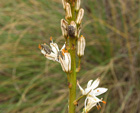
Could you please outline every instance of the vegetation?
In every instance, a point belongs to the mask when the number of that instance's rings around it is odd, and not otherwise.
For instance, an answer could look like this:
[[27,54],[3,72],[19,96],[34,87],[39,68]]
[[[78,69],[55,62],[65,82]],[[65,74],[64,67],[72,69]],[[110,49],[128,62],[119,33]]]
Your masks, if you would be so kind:
[[[63,36],[61,34],[60,21],[64,16],[63,6],[62,5],[61,0],[1,0],[0,7],[0,113],[67,113],[67,101],[68,90],[67,77],[58,63],[45,59],[38,48],[38,44],[45,42],[49,44],[49,37],[52,36],[54,40],[62,46],[64,42]],[[138,5],[139,1],[137,0],[86,0],[82,0],[82,6],[85,10],[85,13],[83,23],[82,32],[86,39],[86,50],[82,61],[81,70],[77,78],[80,82],[85,84],[80,84],[84,87],[89,80],[91,79],[95,80],[97,77],[101,77],[101,86],[107,87],[109,89],[105,95],[104,93],[104,100],[108,103],[105,105],[103,104],[101,110],[96,110],[96,108],[90,112],[101,113],[139,113],[140,95],[140,50],[139,27]],[[83,107],[84,103],[79,103],[76,109],[77,113],[81,113],[80,109]],[[79,96],[81,95],[78,87]]]

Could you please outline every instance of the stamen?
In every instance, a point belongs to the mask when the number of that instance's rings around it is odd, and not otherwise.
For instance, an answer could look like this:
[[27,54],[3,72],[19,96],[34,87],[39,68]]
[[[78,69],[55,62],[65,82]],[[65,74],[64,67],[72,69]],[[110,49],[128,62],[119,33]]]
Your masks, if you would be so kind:
[[101,106],[99,105],[100,110],[101,108]]
[[52,42],[52,37],[50,37],[50,41]]
[[62,56],[64,56],[64,52],[65,53],[63,48],[62,51]]
[[68,53],[68,51],[66,47],[65,48],[65,53]]
[[98,105],[96,106],[98,110],[100,109]]
[[[65,54],[63,53],[68,53],[68,49],[67,51],[66,46],[63,50],[62,48],[62,53]],[[63,55],[63,56],[64,56],[65,55]]]
[[42,49],[41,45],[39,44],[38,48],[41,49]]
[[99,92],[99,90],[96,91]]
[[102,103],[106,104],[105,100],[104,102],[103,100]]

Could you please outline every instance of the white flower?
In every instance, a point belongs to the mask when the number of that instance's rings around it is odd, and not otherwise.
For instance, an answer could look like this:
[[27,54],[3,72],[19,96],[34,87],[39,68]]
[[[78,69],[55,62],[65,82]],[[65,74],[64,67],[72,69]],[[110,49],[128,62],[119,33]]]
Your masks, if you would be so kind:
[[99,84],[100,80],[98,77],[93,83],[93,80],[90,80],[87,85],[87,89],[86,87],[85,90],[79,85],[79,82],[77,82],[77,84],[79,87],[82,93],[82,94],[87,96],[85,100],[85,111],[87,112],[91,110],[92,108],[92,107],[96,106],[98,109],[102,107],[100,106],[99,102],[107,103],[105,101],[101,101],[103,100],[96,97],[96,96],[100,95],[104,93],[109,89],[105,88],[97,88]]
[[85,37],[81,35],[80,39],[79,37],[78,40],[78,44],[77,55],[80,57],[84,55],[85,45],[86,45],[85,38]]
[[[89,111],[95,106],[96,106],[97,103],[94,101],[93,102],[91,97],[87,97],[85,101],[85,107],[84,111],[88,112]],[[88,103],[87,101],[88,99]]]

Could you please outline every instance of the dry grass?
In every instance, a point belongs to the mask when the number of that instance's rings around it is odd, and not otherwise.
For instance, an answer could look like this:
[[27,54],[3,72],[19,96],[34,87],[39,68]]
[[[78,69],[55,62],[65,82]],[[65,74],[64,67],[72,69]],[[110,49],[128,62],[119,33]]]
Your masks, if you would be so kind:
[[[41,54],[38,48],[38,43],[49,42],[49,37],[53,36],[56,42],[58,42],[61,47],[64,42],[62,35],[61,37],[60,23],[60,19],[64,17],[64,12],[62,8],[61,0],[1,0],[0,7],[0,80],[0,112],[3,113],[67,113],[67,97],[68,93],[66,77],[65,73],[63,73],[59,64],[46,60]],[[83,86],[86,85],[87,81],[91,79],[95,79],[100,76],[101,78],[101,82],[100,86],[108,87],[109,91],[103,96],[105,101],[107,101],[107,105],[102,105],[102,109],[98,111],[94,108],[91,112],[110,113],[139,113],[140,95],[140,48],[139,29],[138,6],[139,0],[119,0],[115,1],[107,0],[82,0],[82,6],[85,10],[82,33],[86,38],[87,45],[85,55],[82,61],[82,70],[78,75],[78,79]],[[82,100],[77,108],[77,113],[80,113],[80,109],[84,105]],[[77,89],[77,94],[80,95],[79,89]]]

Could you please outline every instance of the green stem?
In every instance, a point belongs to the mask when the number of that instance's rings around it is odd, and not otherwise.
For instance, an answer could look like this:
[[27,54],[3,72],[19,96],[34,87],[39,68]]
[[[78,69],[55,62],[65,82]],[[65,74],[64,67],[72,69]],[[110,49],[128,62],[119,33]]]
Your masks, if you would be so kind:
[[72,103],[78,103],[79,100],[86,96],[87,95],[83,95],[81,96]]
[[[70,50],[71,60],[71,66],[70,81],[70,86],[72,87],[69,87],[69,113],[75,113],[75,105],[73,103],[76,98],[76,37],[69,37]],[[68,0],[71,6],[72,15],[72,19],[69,21],[75,21],[75,7],[74,2],[76,2],[72,0]]]
[[75,47],[76,45],[76,39],[72,37],[70,37],[70,47],[71,61],[71,68],[70,81],[71,87],[69,87],[70,94],[69,95],[69,113],[75,113],[75,107],[73,103],[76,98],[76,53],[75,55],[76,51]]

